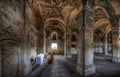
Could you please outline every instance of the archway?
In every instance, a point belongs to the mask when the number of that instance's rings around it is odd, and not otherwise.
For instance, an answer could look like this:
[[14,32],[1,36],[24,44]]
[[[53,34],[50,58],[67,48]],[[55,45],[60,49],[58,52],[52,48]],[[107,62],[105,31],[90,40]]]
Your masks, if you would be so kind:
[[70,50],[71,49],[70,51],[72,52],[69,54],[71,54],[71,58],[74,63],[77,63],[78,52],[77,47],[78,47],[78,43],[77,40],[78,42],[78,37],[76,36],[78,36],[77,32],[73,31],[75,32],[72,32],[71,37],[71,44],[70,42],[71,46]]
[[[94,55],[94,60],[96,68],[96,74],[99,76],[109,76],[113,75],[106,72],[113,72],[118,70],[119,69],[114,69],[110,68],[111,71],[106,70],[107,68],[112,67],[112,64],[117,65],[114,63],[111,64],[113,56],[114,50],[112,50],[116,47],[112,46],[115,44],[111,41],[113,40],[112,38],[114,35],[112,33],[116,27],[117,25],[118,27],[118,24],[116,14],[113,8],[109,3],[110,2],[104,1],[106,2],[102,1],[98,1],[95,6],[94,10],[95,14],[95,18],[94,31],[94,52],[96,53],[100,53],[96,55]],[[102,70],[105,72],[100,71]]]
[[76,51],[77,47],[77,33],[75,32],[73,32],[71,36],[71,51],[74,51],[70,53],[77,54],[77,49]]
[[53,42],[55,46],[56,43],[57,45],[57,50],[55,50],[56,54],[65,54],[66,50],[65,52],[66,48],[66,38],[65,40],[66,36],[66,33],[65,26],[61,21],[55,20],[49,20],[51,21],[47,21],[47,23],[46,23],[44,28],[44,32],[45,36],[44,34],[45,38],[44,36],[44,42],[46,45],[45,44],[46,49],[45,52],[49,52],[54,49],[50,49],[53,48],[51,46]]
[[[108,55],[108,34],[110,30],[111,32],[111,25],[110,21],[106,18],[102,18],[97,21],[96,22],[94,26],[94,52],[97,53],[101,53],[107,55]],[[111,43],[112,43],[112,42],[111,41]]]

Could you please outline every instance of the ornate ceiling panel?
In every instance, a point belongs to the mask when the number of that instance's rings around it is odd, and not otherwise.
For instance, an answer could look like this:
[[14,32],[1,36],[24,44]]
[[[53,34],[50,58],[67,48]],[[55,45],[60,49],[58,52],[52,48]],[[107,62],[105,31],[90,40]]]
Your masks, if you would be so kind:
[[34,0],[32,4],[38,15],[39,13],[42,17],[44,21],[45,21],[50,18],[58,18],[62,20],[67,24],[68,24],[70,20],[70,23],[74,18],[75,20],[75,18],[78,14],[80,10],[81,4],[82,6],[81,0]]

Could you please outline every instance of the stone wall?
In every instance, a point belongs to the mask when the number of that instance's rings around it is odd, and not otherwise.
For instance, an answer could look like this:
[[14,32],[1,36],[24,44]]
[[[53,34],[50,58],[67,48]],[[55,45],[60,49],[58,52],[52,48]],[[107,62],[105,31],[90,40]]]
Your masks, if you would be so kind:
[[[0,0],[0,21],[3,23],[0,23],[0,57],[0,68],[2,71],[0,70],[0,77],[23,77],[23,75],[26,76],[32,71],[31,58],[35,58],[36,54],[37,45],[38,37],[38,33],[39,33],[37,29],[36,28],[37,24],[37,20],[36,15],[32,8],[27,2],[26,0]],[[2,73],[2,76],[1,74]]]
[[22,38],[23,32],[24,28],[23,30],[24,24],[24,0],[1,0],[0,3],[0,22],[1,20],[0,27],[0,37],[1,51],[0,49],[1,53],[1,56],[2,60],[1,58],[2,76],[0,77],[17,77],[21,76],[19,74],[21,70],[19,69],[23,66],[20,65],[20,57],[18,49],[19,47],[19,43],[20,43],[19,39]]
[[37,54],[44,53],[43,47],[44,39],[44,29],[42,17],[39,15],[37,15],[38,28],[39,30],[38,35],[40,36],[38,36],[37,49]]
[[30,62],[31,58],[35,58],[37,52],[35,51],[37,51],[37,47],[38,33],[39,33],[36,28],[36,27],[38,24],[37,23],[37,19],[34,11],[33,11],[31,6],[27,3],[26,4],[25,19],[25,29],[26,27],[25,34],[25,38],[24,36],[25,40],[24,40],[26,44],[25,44],[24,59],[24,74],[25,76],[29,74],[32,70],[31,61]]

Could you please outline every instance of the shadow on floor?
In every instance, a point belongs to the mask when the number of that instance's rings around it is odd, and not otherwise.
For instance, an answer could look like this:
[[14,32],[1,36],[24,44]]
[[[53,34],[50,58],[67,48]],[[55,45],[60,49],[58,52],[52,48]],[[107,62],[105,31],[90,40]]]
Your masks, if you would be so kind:
[[94,61],[96,68],[96,77],[120,77],[120,64],[118,63],[116,63],[112,62],[112,57],[110,56],[100,55],[96,54],[98,55],[95,55]]
[[59,55],[55,56],[54,63],[53,61],[52,65],[44,64],[46,65],[41,66],[31,73],[28,77],[81,77],[79,73],[77,72],[75,67],[73,67],[75,66],[71,64],[73,63],[71,63],[66,60],[65,60],[63,56],[57,56]]

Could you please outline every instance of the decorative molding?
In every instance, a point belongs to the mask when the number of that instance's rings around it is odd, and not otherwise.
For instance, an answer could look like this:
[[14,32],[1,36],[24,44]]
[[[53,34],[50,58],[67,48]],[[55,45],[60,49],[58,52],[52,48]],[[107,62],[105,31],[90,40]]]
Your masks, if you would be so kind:
[[6,30],[1,30],[0,33],[0,41],[7,40],[20,41],[20,40],[17,36],[17,35],[13,33]]

